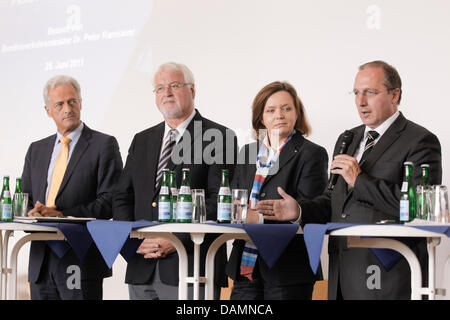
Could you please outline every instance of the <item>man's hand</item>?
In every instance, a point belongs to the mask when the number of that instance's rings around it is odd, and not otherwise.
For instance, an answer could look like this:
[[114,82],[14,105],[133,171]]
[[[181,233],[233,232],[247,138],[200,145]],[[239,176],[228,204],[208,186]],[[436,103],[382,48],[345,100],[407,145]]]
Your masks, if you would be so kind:
[[270,220],[287,221],[294,221],[298,219],[300,213],[299,210],[299,206],[296,200],[285,192],[280,186],[276,189],[283,199],[277,200],[267,200],[259,201],[256,206],[256,210],[264,215],[264,219]]
[[257,211],[252,209],[248,209],[246,214],[246,218],[245,223],[249,223],[258,224],[259,222],[259,215]]
[[148,238],[143,241],[137,251],[137,253],[144,255],[144,258],[148,259],[149,258],[165,258],[169,254],[176,251],[175,247],[167,240],[160,238]]
[[28,212],[28,216],[33,217],[62,217],[63,215],[61,211],[56,210],[56,206],[46,206],[41,203],[37,201],[34,208]]
[[334,159],[331,165],[331,173],[336,174],[340,174],[351,188],[353,188],[357,177],[361,172],[358,162],[355,158],[345,154],[338,154]]

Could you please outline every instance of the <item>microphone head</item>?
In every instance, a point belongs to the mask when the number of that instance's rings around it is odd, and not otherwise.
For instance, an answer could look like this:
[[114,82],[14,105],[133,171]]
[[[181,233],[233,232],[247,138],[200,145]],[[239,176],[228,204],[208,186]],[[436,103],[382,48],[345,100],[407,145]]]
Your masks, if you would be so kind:
[[342,143],[346,143],[344,144],[348,145],[352,142],[354,135],[353,131],[347,130],[343,133],[343,138]]
[[[345,154],[354,137],[354,133],[351,131],[347,130],[341,135],[342,137],[342,141],[339,149],[338,154]],[[338,176],[338,174],[331,174],[329,182],[327,188],[330,192],[334,189],[334,185],[336,184]]]

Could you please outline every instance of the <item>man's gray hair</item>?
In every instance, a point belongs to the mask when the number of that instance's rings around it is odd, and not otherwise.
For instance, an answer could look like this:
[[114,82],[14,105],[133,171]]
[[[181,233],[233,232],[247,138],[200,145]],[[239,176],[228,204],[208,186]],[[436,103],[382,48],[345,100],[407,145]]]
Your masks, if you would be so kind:
[[57,75],[48,80],[45,86],[44,85],[43,95],[46,106],[49,106],[49,91],[54,88],[61,85],[71,85],[76,91],[78,97],[81,101],[81,91],[79,83],[73,78],[69,76],[65,75]]
[[182,72],[184,77],[184,81],[187,83],[195,84],[195,80],[193,74],[189,68],[185,65],[180,63],[171,62],[167,62],[159,66],[154,75],[153,80],[153,84],[156,85],[155,83],[155,79],[156,75],[162,71],[180,71]]

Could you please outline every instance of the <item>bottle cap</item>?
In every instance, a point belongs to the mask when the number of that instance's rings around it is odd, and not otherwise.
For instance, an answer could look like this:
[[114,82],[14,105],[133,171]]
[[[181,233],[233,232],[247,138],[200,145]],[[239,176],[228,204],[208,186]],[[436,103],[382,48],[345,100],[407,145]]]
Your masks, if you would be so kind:
[[413,163],[414,162],[408,161],[407,161],[402,164],[404,165],[411,165],[412,167]]
[[423,168],[424,167],[428,168],[431,166],[428,164],[422,164],[421,167]]

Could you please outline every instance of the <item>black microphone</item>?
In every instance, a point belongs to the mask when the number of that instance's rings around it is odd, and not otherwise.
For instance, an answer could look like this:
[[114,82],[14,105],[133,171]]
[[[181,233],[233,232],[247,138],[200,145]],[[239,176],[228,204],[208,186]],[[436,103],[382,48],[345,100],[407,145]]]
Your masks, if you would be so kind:
[[[347,152],[348,148],[352,141],[355,134],[351,131],[347,130],[341,135],[343,136],[341,145],[338,154],[344,154]],[[337,180],[339,174],[331,174],[327,189],[331,191],[332,190],[333,190]]]

